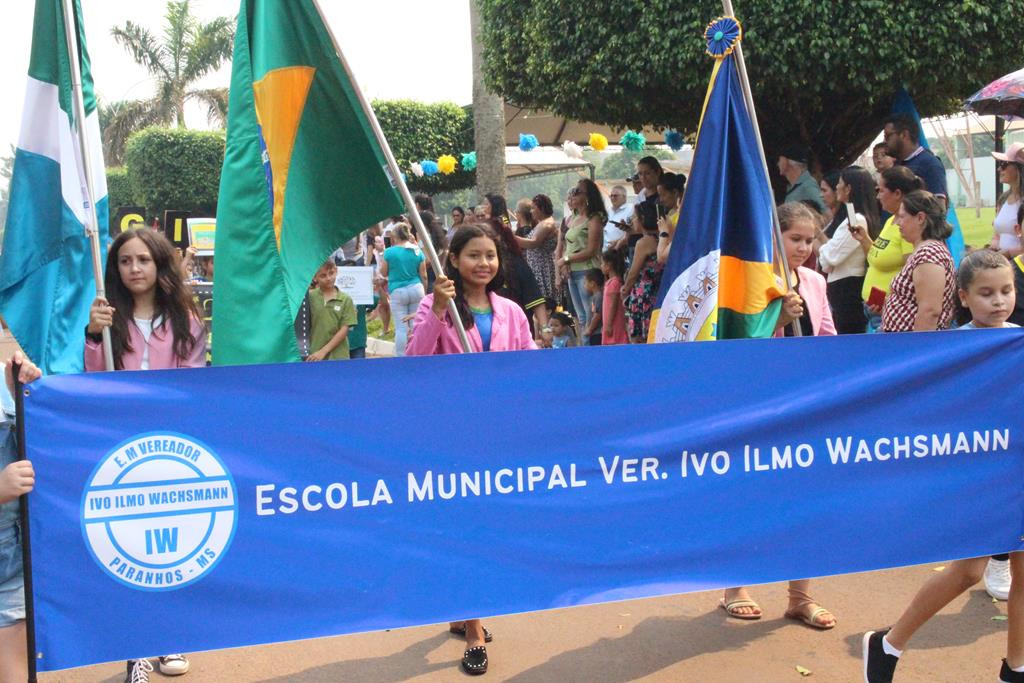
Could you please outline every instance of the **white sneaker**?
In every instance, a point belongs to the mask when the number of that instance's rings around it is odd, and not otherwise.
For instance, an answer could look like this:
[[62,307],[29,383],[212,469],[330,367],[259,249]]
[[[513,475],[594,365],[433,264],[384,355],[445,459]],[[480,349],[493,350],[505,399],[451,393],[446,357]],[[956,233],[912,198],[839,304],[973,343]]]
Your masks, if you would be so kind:
[[1006,561],[995,560],[990,558],[987,565],[984,575],[984,582],[987,593],[993,598],[1003,601],[1008,599],[1011,582],[1010,562]]
[[168,676],[175,676],[182,675],[188,672],[190,667],[190,662],[183,654],[173,654],[159,657],[159,666],[161,674]]

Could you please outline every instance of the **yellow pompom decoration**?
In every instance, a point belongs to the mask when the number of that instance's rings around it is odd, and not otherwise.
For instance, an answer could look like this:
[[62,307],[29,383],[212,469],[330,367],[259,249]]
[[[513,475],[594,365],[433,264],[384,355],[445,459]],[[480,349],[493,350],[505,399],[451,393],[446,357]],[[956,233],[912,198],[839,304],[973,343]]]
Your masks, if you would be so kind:
[[591,133],[589,139],[589,144],[595,151],[603,151],[608,145],[608,140],[605,135],[598,133]]
[[438,168],[441,173],[447,175],[454,173],[456,168],[457,161],[453,155],[442,155],[437,159]]

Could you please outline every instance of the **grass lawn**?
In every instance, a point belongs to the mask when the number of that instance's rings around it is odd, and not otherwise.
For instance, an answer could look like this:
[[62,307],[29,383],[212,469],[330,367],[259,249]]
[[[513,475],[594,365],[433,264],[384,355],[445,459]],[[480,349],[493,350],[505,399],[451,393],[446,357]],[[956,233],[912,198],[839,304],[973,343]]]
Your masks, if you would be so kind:
[[391,330],[386,334],[382,334],[382,323],[378,318],[367,322],[367,330],[368,336],[387,341],[394,341],[394,322],[391,323]]
[[956,212],[966,244],[973,247],[985,247],[990,241],[993,234],[993,228],[992,224],[995,214],[995,209],[990,207],[980,209],[980,217],[976,217],[974,208],[958,208]]

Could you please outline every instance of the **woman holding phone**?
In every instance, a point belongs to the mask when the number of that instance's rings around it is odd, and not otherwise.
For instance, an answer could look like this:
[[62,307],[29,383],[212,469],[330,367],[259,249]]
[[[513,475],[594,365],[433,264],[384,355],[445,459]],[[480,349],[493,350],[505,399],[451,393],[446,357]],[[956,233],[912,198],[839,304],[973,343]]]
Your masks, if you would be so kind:
[[896,214],[905,195],[913,191],[923,189],[923,182],[905,166],[895,166],[882,172],[877,185],[877,197],[882,209],[891,215],[887,220],[877,238],[873,240],[867,231],[857,226],[851,228],[850,233],[859,243],[867,258],[867,268],[861,293],[867,318],[867,333],[874,333],[880,329],[882,307],[893,280],[902,268],[908,257],[913,251],[913,246],[901,237],[899,227],[895,222]]

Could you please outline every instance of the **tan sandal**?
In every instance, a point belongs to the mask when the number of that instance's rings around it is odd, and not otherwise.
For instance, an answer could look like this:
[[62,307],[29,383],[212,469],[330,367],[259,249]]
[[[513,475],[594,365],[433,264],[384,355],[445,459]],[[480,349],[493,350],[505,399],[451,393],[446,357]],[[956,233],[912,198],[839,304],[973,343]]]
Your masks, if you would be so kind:
[[[827,609],[822,607],[808,594],[801,590],[789,588],[789,598],[796,598],[798,602],[795,608],[788,609],[784,614],[785,618],[800,621],[813,628],[821,630],[830,630],[836,625],[837,621],[832,613]],[[832,616],[833,624],[826,624],[820,619],[825,615]],[[811,610],[809,614],[803,610],[812,605],[817,605],[816,609]]]
[[[719,600],[719,606],[724,609],[729,617],[741,620],[758,620],[762,618],[762,611],[758,603],[750,599],[738,599],[726,602],[724,598]],[[756,609],[757,613],[743,613],[738,611],[738,608],[748,607]]]

